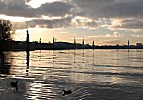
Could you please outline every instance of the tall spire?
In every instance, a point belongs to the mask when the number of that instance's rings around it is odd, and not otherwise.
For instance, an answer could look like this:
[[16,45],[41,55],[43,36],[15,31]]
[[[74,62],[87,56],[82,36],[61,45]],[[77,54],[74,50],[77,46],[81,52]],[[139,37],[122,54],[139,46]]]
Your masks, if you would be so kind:
[[41,42],[41,37],[39,42],[40,44]]
[[84,46],[84,37],[82,43]]
[[27,31],[27,39],[26,39],[29,43],[29,33],[27,29],[26,33]]
[[76,40],[74,36],[74,44],[76,44]]
[[94,39],[93,41],[93,47],[94,45]]
[[29,33],[27,29],[26,33],[27,31],[27,35],[26,42],[27,42],[26,46],[26,50],[29,51]]
[[53,45],[55,42],[55,38],[53,36]]
[[128,46],[130,46],[130,43],[128,39]]
[[27,29],[26,33],[27,31],[26,43],[26,48],[27,58],[26,56],[27,61],[26,63],[28,67],[29,65],[29,55],[30,57],[29,52],[30,48],[29,43],[29,33]]

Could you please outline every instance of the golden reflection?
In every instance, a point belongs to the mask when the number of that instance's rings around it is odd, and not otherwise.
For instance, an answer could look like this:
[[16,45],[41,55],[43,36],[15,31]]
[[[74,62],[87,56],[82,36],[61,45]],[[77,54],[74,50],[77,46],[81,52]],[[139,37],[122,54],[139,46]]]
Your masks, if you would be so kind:
[[27,94],[28,95],[28,99],[31,99],[36,100],[41,98],[45,98],[45,99],[49,97],[49,98],[53,98],[52,95],[54,93],[52,89],[52,85],[51,85],[47,83],[48,84],[43,84],[42,81],[34,81],[34,82],[29,84],[30,88],[29,86]]
[[31,87],[27,90],[29,90],[28,95],[28,99],[34,99],[32,100],[39,99],[37,98],[41,96],[40,92],[41,94],[42,92],[42,87],[41,89],[42,85],[43,84],[37,83],[31,83],[30,85]]
[[0,74],[10,74],[10,69],[12,61],[10,58],[11,53],[9,52],[0,52]]
[[[52,50],[50,51],[42,50],[44,51],[34,51],[30,52],[30,65],[26,67],[26,52],[4,52],[4,56],[2,53],[1,56],[0,62],[1,66],[0,67],[3,68],[3,65],[6,66],[6,71],[1,71],[2,75],[6,73],[7,74],[11,73],[10,78],[15,79],[13,78],[22,79],[18,82],[26,84],[26,92],[25,90],[24,95],[27,99],[39,100],[44,99],[53,100],[63,100],[74,99],[69,97],[68,96],[64,98],[61,91],[63,89],[74,89],[78,87],[84,87],[85,85],[94,84],[90,87],[93,87],[98,84],[101,86],[112,86],[114,83],[116,86],[120,86],[120,84],[124,84],[141,83],[142,79],[140,78],[141,79],[136,78],[138,74],[142,73],[141,67],[139,68],[135,68],[142,65],[138,62],[141,62],[143,60],[140,53],[142,53],[143,52],[138,52],[130,54],[130,60],[134,60],[133,65],[137,64],[138,66],[129,66],[128,63],[123,63],[128,60],[128,56],[127,52],[123,51],[105,50],[95,50],[94,52],[90,52],[93,50],[85,50],[84,53],[84,57],[82,50],[78,50],[58,51],[58,50],[53,52]],[[71,94],[71,97],[75,97],[84,96],[82,89],[79,89],[79,92],[74,92],[76,93]],[[120,59],[121,57],[125,57],[127,59]],[[127,65],[125,66],[121,66],[117,65],[118,63],[121,65]],[[85,58],[83,64],[82,61],[83,57]],[[21,90],[25,88],[20,88]],[[73,61],[74,58],[75,64]],[[103,87],[99,87],[100,89]],[[112,55],[110,56],[107,55]],[[28,75],[25,74],[27,73]]]

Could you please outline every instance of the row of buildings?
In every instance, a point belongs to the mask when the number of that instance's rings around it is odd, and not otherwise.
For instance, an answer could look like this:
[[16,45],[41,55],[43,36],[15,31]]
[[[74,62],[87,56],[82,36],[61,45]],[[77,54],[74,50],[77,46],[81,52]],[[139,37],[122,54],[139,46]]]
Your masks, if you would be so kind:
[[56,42],[54,36],[53,39],[53,43],[42,43],[41,40],[41,38],[39,42],[35,41],[33,42],[29,42],[29,34],[27,29],[27,36],[26,41],[8,41],[2,42],[4,46],[3,45],[3,50],[28,50],[28,51],[31,50],[51,50],[56,49],[54,50],[67,49],[143,49],[143,47],[142,43],[136,43],[136,45],[130,45],[129,39],[127,45],[121,45],[117,44],[114,46],[109,45],[99,46],[94,44],[94,40],[92,44],[93,45],[85,44],[84,42],[84,38],[81,44],[80,43],[76,43],[76,39],[74,37],[74,41],[73,43],[65,42]]
[[116,45],[114,46],[110,45],[106,45],[102,46],[94,45],[94,40],[92,45],[86,44],[84,44],[84,40],[82,44],[77,43],[61,42],[47,43],[43,43],[35,41],[35,42],[19,41],[9,41],[11,42],[6,42],[5,45],[6,45],[4,49],[7,50],[19,50],[17,51],[22,50],[55,50],[68,49],[66,50],[71,49],[143,49],[143,47],[142,43],[136,43],[136,45],[131,45],[130,46],[129,41],[127,45]]

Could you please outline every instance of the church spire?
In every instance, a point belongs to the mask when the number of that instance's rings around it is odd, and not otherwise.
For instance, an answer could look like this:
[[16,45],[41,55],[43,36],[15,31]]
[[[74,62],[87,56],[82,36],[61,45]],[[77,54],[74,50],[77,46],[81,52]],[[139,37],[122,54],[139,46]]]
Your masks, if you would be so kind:
[[93,39],[93,44],[92,44],[94,47],[94,41]]
[[74,36],[74,44],[76,44],[76,40]]
[[128,46],[130,46],[130,43],[128,39]]
[[82,43],[84,46],[84,37]]

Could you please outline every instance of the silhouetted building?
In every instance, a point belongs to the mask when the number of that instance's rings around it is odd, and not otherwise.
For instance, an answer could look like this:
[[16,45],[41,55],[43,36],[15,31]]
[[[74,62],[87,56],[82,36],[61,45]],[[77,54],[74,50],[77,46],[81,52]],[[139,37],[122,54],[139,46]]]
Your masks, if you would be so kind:
[[39,43],[41,43],[41,39],[40,37]]
[[136,43],[136,46],[140,47],[143,46],[142,43]]
[[119,46],[119,44],[116,44],[116,46]]

